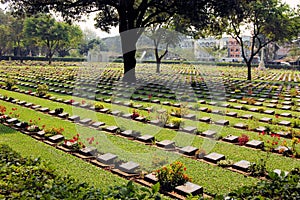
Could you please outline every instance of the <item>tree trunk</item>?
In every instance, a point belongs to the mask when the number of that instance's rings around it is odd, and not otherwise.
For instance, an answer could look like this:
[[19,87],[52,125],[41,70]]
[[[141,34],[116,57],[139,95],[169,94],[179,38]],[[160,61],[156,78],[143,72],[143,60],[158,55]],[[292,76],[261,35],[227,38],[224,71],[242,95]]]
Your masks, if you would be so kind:
[[122,50],[123,54],[124,70],[124,74],[123,81],[133,83],[131,82],[136,82],[136,76],[135,72],[136,60],[135,56],[136,52],[136,48],[137,36],[134,34],[136,34],[134,30],[131,30],[123,32],[120,34],[121,38]]
[[157,64],[156,73],[160,73],[160,67],[161,61],[159,60],[157,60]]
[[251,60],[250,62],[246,62],[248,71],[247,76],[247,80],[251,80]]
[[124,74],[123,81],[131,83],[134,82],[136,82],[135,68],[136,64],[136,60],[135,56],[136,50],[123,54],[124,64]]

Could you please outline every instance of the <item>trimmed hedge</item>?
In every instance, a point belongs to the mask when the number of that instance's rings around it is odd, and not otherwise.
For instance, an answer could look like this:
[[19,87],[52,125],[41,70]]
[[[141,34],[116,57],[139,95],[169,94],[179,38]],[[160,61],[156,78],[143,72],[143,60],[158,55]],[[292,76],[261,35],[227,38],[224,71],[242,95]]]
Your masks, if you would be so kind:
[[[21,60],[28,61],[26,60],[37,61],[48,61],[48,58],[44,57],[27,57],[11,56],[2,56],[1,55],[0,60]],[[86,58],[82,58],[66,57],[54,57],[53,56],[52,61],[71,62],[83,62],[87,61]]]

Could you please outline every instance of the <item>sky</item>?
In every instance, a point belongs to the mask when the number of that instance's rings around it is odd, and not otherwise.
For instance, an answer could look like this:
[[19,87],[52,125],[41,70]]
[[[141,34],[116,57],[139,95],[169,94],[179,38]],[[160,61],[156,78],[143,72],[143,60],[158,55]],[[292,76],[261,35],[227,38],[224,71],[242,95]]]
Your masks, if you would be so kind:
[[[104,32],[98,29],[95,29],[94,25],[94,21],[93,18],[95,18],[91,16],[91,17],[86,20],[83,22],[78,23],[83,30],[88,29],[93,31],[101,38],[109,37],[118,35],[118,27],[112,27],[111,32],[109,33]],[[300,5],[300,0],[281,0],[281,1],[286,3],[290,5],[290,6],[294,8],[298,6],[296,5]],[[0,8],[5,9],[6,6],[4,4],[0,4]]]

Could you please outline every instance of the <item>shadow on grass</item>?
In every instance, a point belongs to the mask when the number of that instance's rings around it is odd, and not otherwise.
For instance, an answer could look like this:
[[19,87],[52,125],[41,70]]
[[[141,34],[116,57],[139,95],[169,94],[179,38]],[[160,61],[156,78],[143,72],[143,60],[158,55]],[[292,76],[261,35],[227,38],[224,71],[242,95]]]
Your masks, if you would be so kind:
[[9,134],[16,133],[16,131],[15,130],[5,126],[1,124],[0,125],[0,134]]

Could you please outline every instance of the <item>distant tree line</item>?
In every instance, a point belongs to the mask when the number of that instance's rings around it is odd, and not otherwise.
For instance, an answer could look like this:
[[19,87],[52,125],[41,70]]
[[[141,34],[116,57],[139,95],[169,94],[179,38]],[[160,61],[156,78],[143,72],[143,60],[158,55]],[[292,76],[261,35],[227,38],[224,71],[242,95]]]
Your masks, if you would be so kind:
[[14,58],[19,57],[21,61],[23,57],[40,56],[45,56],[51,65],[54,56],[59,57],[81,57],[86,56],[89,50],[99,45],[103,51],[107,51],[108,49],[101,39],[98,38],[93,32],[89,31],[83,32],[78,25],[71,25],[65,22],[60,22],[56,20],[48,14],[38,14],[30,17],[20,18],[15,17],[8,12],[5,12],[0,9],[0,57],[5,56],[13,56]]

